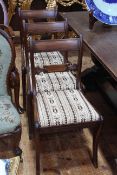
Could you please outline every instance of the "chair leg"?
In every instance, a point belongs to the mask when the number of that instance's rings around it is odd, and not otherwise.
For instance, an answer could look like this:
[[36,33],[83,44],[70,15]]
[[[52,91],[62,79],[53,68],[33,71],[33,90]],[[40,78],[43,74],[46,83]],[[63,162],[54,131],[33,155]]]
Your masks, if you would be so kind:
[[28,120],[29,134],[29,139],[32,139],[34,134],[34,125],[33,112],[33,108],[32,99],[33,97],[31,92],[29,92],[28,91],[27,96],[26,100],[27,98],[26,106],[27,104],[26,111]]
[[35,134],[35,142],[36,156],[36,175],[40,175],[40,142],[38,130]]
[[22,69],[22,85],[23,99],[23,106],[26,111],[26,68],[24,66]]
[[101,124],[97,124],[99,125],[95,127],[93,133],[93,161],[92,159],[95,168],[98,168],[98,147],[100,135],[102,128],[102,122]]

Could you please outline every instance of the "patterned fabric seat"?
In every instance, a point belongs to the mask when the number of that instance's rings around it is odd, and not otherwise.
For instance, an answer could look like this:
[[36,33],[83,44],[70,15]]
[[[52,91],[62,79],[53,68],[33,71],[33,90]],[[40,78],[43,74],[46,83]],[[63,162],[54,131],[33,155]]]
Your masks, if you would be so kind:
[[81,123],[95,121],[101,120],[99,115],[92,106],[87,100],[81,92],[77,90],[67,90],[65,91],[47,91],[49,92],[38,93],[36,98],[37,98],[38,107],[39,115],[39,122],[41,127],[57,126],[61,125],[72,124]]
[[43,68],[43,65],[48,65],[63,64],[64,62],[64,58],[60,52],[56,51],[54,52],[47,52],[35,53],[34,55],[34,59],[35,67],[40,66],[38,67]]
[[11,98],[8,96],[0,96],[0,134],[4,134],[15,131],[15,130],[20,124],[20,117],[17,111],[13,105],[11,101]]
[[35,75],[36,81],[36,91],[39,92],[47,91],[62,90],[72,89],[76,89],[76,79],[72,73],[70,72],[56,72],[52,73],[40,73],[39,75]]

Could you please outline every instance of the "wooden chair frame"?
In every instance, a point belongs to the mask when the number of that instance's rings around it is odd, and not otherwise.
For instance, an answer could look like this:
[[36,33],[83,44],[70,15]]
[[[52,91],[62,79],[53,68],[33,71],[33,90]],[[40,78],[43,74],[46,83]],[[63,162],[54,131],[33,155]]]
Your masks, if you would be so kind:
[[[32,93],[29,97],[30,99],[30,103],[29,101],[28,105],[31,105],[30,112],[30,116],[32,128],[33,131],[34,129],[34,135],[36,154],[36,174],[39,175],[40,175],[40,158],[41,146],[40,139],[41,135],[51,133],[64,132],[67,130],[72,130],[75,128],[92,128],[94,129],[93,138],[93,156],[92,160],[95,167],[99,166],[98,165],[97,156],[98,145],[100,133],[102,128],[103,120],[101,116],[100,117],[99,121],[83,122],[85,123],[73,124],[56,126],[44,127],[42,128],[39,123],[39,111],[38,111],[36,95],[37,94],[36,89],[35,74],[37,73],[34,66],[34,53],[45,51],[53,51],[57,50],[62,51],[74,51],[74,50],[78,51],[78,62],[76,66],[77,70],[77,76],[76,80],[77,84],[77,89],[80,91],[82,91],[81,80],[81,75],[82,55],[82,37],[79,38],[69,39],[54,40],[46,41],[31,41],[30,39],[30,54],[32,77],[32,86],[30,86]],[[63,66],[61,69],[62,72],[62,68],[64,72]],[[49,71],[50,73],[50,68]]]
[[21,44],[22,60],[22,79],[23,95],[23,105],[25,110],[26,108],[26,87],[25,89],[26,85],[25,86],[26,78],[26,72],[27,72],[25,64],[25,57],[24,52],[25,48],[24,43],[25,42],[24,39],[24,34],[23,21],[27,22],[30,23],[28,22],[35,20],[33,21],[37,20],[38,22],[51,20],[57,21],[58,20],[62,20],[63,22],[63,19],[58,13],[57,7],[53,8],[55,9],[51,9],[35,10],[21,10],[19,7],[18,11],[20,23],[20,34]]
[[[14,104],[20,114],[22,111],[22,109],[19,104],[19,87],[20,83],[18,70],[16,68],[15,63],[15,59],[16,55],[15,50],[12,39],[9,36],[6,32],[0,29],[0,35],[2,35],[8,42],[11,48],[12,56],[11,61],[7,75],[7,79],[6,80],[8,95],[10,95],[12,98],[12,94],[11,89],[14,89],[15,104]],[[19,149],[19,144],[21,137],[21,125],[19,125],[16,129],[16,130],[10,133],[4,134],[0,134],[0,139],[2,144],[3,143],[6,149],[7,148],[9,150],[13,150],[13,153],[14,151],[15,155],[17,155],[21,156],[22,152],[20,148]]]
[[[57,37],[56,34],[62,32],[64,33],[66,38],[68,37],[68,25],[67,20],[63,21],[49,22],[30,23],[25,23],[25,21],[23,21],[23,39],[24,37],[23,44],[25,54],[25,58],[23,60],[22,77],[23,94],[23,98],[24,108],[26,108],[26,73],[28,70],[29,64],[28,53],[29,55],[28,48],[28,37],[31,36],[42,35],[40,34],[49,33],[54,34],[55,39]],[[65,61],[67,61],[66,58]],[[65,54],[67,55],[67,53]],[[67,56],[65,57],[67,58]]]

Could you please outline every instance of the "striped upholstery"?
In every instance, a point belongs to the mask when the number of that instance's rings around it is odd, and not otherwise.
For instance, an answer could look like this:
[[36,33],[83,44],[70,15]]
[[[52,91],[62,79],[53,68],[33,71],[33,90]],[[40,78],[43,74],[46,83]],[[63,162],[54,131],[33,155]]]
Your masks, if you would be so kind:
[[56,72],[54,73],[40,73],[40,74],[35,76],[36,80],[36,91],[39,92],[47,91],[62,90],[72,89],[76,89],[76,79],[71,72]]
[[94,109],[92,106],[86,99],[80,91],[76,90],[68,90],[64,91],[51,91],[40,93],[37,94],[37,101],[39,114],[39,118],[40,126],[43,127],[56,126],[68,124],[84,123],[85,122],[97,121],[100,120],[100,116],[98,114]]
[[43,65],[48,65],[63,64],[64,63],[64,59],[61,53],[57,51],[53,52],[47,52],[35,53],[34,58],[35,67],[40,66],[38,67],[43,68]]

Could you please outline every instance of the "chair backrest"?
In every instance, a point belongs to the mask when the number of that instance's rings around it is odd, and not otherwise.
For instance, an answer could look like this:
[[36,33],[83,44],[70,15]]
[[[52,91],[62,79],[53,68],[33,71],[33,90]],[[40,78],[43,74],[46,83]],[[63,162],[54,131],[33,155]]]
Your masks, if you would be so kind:
[[36,19],[40,20],[45,19],[56,19],[56,18],[58,14],[58,12],[57,8],[53,9],[49,9],[37,10],[21,10],[19,7],[18,12],[19,16],[21,21],[26,20],[32,20]]
[[28,37],[34,35],[38,35],[47,33],[54,34],[56,38],[56,34],[62,32],[64,33],[66,38],[68,37],[68,25],[67,20],[63,21],[49,22],[30,23],[25,23],[27,22],[23,21],[23,29],[24,30],[23,35],[23,46],[25,49],[26,60],[27,58],[28,60]]
[[[35,67],[34,64],[34,55],[35,53],[44,52],[51,52],[56,51],[68,52],[68,53],[72,51],[78,52],[78,55],[77,64],[72,66],[67,64],[63,65],[45,66],[44,68],[46,69],[43,71],[47,72],[51,72],[51,71],[52,69],[52,72],[54,71],[55,72],[58,66],[59,71],[65,71],[69,69],[72,69],[72,71],[74,66],[77,70],[77,77],[76,79],[77,83],[77,87],[80,88],[81,71],[82,61],[82,36],[81,36],[78,38],[61,39],[49,40],[39,40],[41,41],[32,40],[32,38],[30,38],[30,46],[29,44],[30,50],[30,59],[31,63],[32,81],[32,85],[34,92],[35,93],[36,93],[36,89],[35,74],[38,74],[38,67]],[[47,69],[50,67],[51,67],[51,69]],[[40,69],[39,67],[39,71],[40,73]]]
[[13,69],[15,64],[15,50],[12,40],[6,32],[0,29],[0,96],[7,95],[8,95],[9,92],[10,94],[9,87],[9,79],[10,73]]

